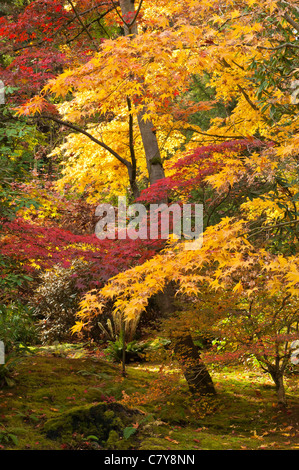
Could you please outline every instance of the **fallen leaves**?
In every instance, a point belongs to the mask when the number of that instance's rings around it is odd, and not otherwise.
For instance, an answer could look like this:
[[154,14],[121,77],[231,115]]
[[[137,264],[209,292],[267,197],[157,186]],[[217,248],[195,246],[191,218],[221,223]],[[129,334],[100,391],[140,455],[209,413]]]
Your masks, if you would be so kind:
[[165,436],[164,438],[168,441],[174,444],[179,444],[179,442],[173,439],[169,436]]

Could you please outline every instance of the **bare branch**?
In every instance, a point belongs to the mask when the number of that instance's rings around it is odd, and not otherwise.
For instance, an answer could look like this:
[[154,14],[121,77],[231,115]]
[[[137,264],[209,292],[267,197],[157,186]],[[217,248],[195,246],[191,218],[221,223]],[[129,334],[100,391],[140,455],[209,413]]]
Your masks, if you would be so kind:
[[251,107],[256,111],[260,110],[259,109],[252,101],[248,95],[245,91],[241,86],[241,85],[238,84],[238,88],[243,95],[246,100]]
[[291,225],[299,223],[299,219],[297,219],[292,221],[286,222],[284,222],[269,226],[261,227],[256,231],[252,233],[247,237],[250,238],[262,232],[273,229]]
[[293,19],[287,12],[286,14],[285,12],[284,17],[289,24],[295,28],[298,33],[299,31],[299,23],[294,20]]
[[98,47],[96,43],[91,35],[89,31],[86,27],[84,23],[80,17],[80,15],[78,14],[76,9],[72,1],[73,0],[67,0],[68,2],[71,6],[74,12],[76,17],[81,25],[83,29],[87,34],[91,41],[96,51],[98,52]]
[[258,49],[271,50],[273,51],[281,49],[285,47],[295,48],[299,48],[299,45],[291,43],[284,43],[280,45],[272,48],[263,46],[257,46]]
[[128,170],[131,169],[131,163],[122,157],[110,147],[103,142],[94,137],[94,136],[80,127],[74,124],[67,121],[62,120],[52,115],[42,114],[41,117],[45,119],[49,119],[63,126],[65,126],[82,134],[86,136],[95,143],[97,144],[106,150],[111,154],[119,161],[124,165],[125,165]]

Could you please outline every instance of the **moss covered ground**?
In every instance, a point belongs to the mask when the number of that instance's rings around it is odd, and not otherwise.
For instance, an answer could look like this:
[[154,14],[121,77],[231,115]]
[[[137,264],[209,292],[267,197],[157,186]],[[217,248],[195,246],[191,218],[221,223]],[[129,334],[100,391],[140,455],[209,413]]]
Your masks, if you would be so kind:
[[268,376],[249,366],[211,367],[210,371],[217,390],[216,397],[192,397],[180,372],[174,366],[162,367],[156,364],[146,363],[127,366],[127,376],[122,378],[121,367],[83,349],[65,346],[49,349],[36,349],[14,368],[14,385],[0,389],[0,448],[10,450],[94,450],[109,449],[158,450],[299,450],[299,376],[295,374],[287,376],[286,383],[288,406],[284,409],[277,407],[275,390]]

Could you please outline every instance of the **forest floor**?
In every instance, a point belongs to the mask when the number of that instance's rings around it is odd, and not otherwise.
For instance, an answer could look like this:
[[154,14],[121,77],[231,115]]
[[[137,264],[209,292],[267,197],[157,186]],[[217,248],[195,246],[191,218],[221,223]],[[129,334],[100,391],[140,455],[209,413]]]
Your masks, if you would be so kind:
[[14,369],[14,385],[0,389],[0,449],[11,450],[99,450],[103,449],[166,450],[299,450],[299,374],[294,374],[286,376],[287,409],[277,407],[275,390],[269,377],[253,367],[246,366],[212,367],[210,371],[218,394],[214,397],[192,397],[180,372],[174,366],[162,367],[157,364],[147,363],[128,365],[126,378],[122,377],[120,367],[79,347],[67,346],[36,350],[21,361]]

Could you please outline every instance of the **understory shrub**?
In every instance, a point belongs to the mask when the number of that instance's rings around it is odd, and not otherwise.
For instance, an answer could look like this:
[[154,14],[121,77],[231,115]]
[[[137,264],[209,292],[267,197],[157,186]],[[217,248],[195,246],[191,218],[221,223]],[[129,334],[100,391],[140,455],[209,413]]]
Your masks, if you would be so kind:
[[[155,340],[150,339],[141,341],[137,340],[133,340],[125,343],[125,363],[136,362],[143,362],[150,359],[157,358],[159,353],[167,348],[170,343],[169,340],[157,337]],[[122,333],[113,341],[108,341],[108,347],[103,351],[108,359],[114,362],[122,362],[123,358],[123,337]]]
[[[43,344],[51,344],[55,341],[62,342],[69,342],[75,340],[70,331],[76,320],[75,315],[78,310],[80,301],[83,294],[89,290],[92,280],[88,263],[80,260],[74,260],[69,268],[57,266],[50,271],[47,271],[41,274],[39,287],[35,291],[31,304],[36,319],[38,323],[39,336]],[[99,329],[96,322],[83,332],[85,339],[89,339],[93,337],[93,327],[96,331],[95,337],[99,335]]]

